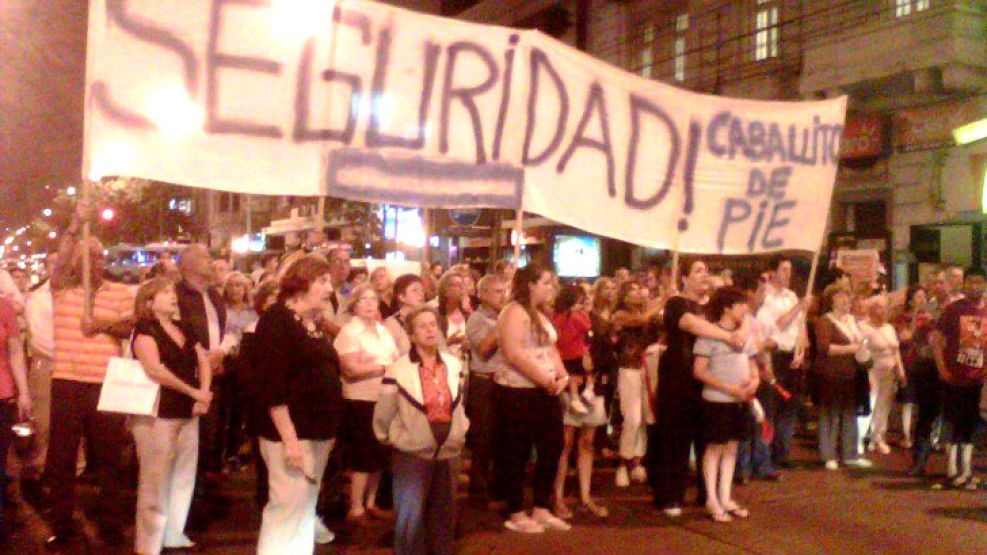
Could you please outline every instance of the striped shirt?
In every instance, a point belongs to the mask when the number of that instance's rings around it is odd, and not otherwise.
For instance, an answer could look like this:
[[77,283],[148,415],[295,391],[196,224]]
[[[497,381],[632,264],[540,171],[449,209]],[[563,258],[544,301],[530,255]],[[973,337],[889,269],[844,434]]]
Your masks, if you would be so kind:
[[[84,295],[81,286],[53,292],[53,302],[55,354],[52,378],[87,383],[102,383],[110,357],[121,355],[121,340],[104,333],[85,338],[81,330],[81,318],[83,313]],[[95,293],[92,316],[98,320],[115,321],[132,316],[134,308],[134,291],[126,285],[104,281]]]

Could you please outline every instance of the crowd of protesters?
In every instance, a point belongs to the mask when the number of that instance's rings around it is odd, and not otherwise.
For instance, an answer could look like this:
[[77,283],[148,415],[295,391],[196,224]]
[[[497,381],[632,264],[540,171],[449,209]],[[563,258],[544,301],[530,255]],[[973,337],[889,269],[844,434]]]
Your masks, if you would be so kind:
[[[819,297],[795,294],[792,261],[778,256],[757,271],[712,271],[704,259],[684,257],[674,280],[670,268],[566,282],[535,261],[517,269],[500,260],[486,276],[467,266],[424,265],[421,273],[392,276],[386,268],[355,268],[345,248],[311,249],[267,257],[248,275],[196,244],[158,262],[136,288],[106,280],[102,245],[79,239],[84,207],[65,230],[60,250],[47,257],[47,280],[31,288],[23,272],[0,273],[0,456],[5,462],[14,423],[33,423],[34,447],[18,456],[21,497],[42,509],[52,529],[47,547],[56,551],[79,541],[75,489],[80,467],[95,476],[100,489],[94,520],[102,540],[119,545],[129,524],[134,524],[133,552],[146,555],[195,545],[185,531],[190,511],[222,507],[225,474],[253,460],[261,520],[257,552],[303,554],[335,539],[318,508],[330,482],[348,489],[345,527],[393,524],[395,553],[452,553],[456,547],[457,489],[464,487],[504,515],[504,528],[517,534],[570,530],[573,513],[566,499],[569,466],[575,462],[577,511],[605,520],[610,510],[591,495],[591,477],[598,460],[613,460],[616,487],[649,484],[655,508],[671,519],[682,516],[689,488],[712,520],[724,523],[753,516],[733,490],[753,479],[780,481],[793,463],[793,438],[798,425],[817,434],[819,465],[826,470],[871,467],[867,452],[890,453],[889,421],[900,402],[902,449],[912,449],[912,477],[924,474],[938,445],[946,452],[947,474],[936,486],[977,489],[971,459],[982,425],[984,370],[985,280],[982,270],[949,267],[898,296],[875,282],[859,283],[835,269]],[[155,416],[128,416],[96,410],[108,360],[131,355],[161,388]],[[127,452],[136,453],[136,515],[125,512]],[[83,294],[83,258],[87,252],[92,295]],[[524,503],[530,473],[531,507]]]

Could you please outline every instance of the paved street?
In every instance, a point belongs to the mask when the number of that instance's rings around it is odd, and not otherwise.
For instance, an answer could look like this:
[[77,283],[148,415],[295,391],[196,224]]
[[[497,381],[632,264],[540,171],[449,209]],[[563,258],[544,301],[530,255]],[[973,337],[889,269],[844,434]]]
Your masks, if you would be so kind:
[[[641,485],[620,491],[612,486],[613,468],[603,468],[597,472],[597,487],[613,515],[603,522],[577,512],[574,529],[568,533],[551,532],[529,537],[504,532],[498,515],[464,501],[461,552],[466,554],[633,553],[839,553],[843,554],[904,553],[987,553],[987,492],[933,491],[929,482],[920,482],[903,477],[908,458],[899,451],[887,457],[873,456],[878,463],[872,471],[824,471],[811,460],[811,452],[802,447],[797,468],[785,472],[782,484],[756,482],[740,488],[738,498],[752,508],[752,519],[728,524],[711,523],[699,509],[690,509],[676,522],[659,515],[649,507],[647,490]],[[230,514],[194,536],[203,547],[201,553],[230,555],[252,553],[259,523],[252,500],[248,473],[232,479],[229,492],[234,499]],[[329,524],[341,534],[335,545],[318,549],[318,553],[386,553],[389,540],[386,525],[350,532],[338,521]],[[13,554],[39,553],[45,530],[36,514],[25,507],[18,518],[19,524],[7,548]],[[89,552],[102,554],[113,551],[94,544]],[[987,461],[981,456],[978,467],[981,472],[987,470]],[[121,546],[119,553],[127,553],[127,546]]]

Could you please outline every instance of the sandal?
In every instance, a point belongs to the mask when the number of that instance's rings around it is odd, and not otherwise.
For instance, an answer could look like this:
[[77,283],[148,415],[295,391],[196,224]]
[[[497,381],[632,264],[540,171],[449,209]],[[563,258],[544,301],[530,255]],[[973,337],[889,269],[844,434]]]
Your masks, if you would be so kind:
[[979,479],[975,477],[971,477],[965,484],[963,487],[966,491],[975,491],[979,489],[980,484]]
[[573,514],[566,504],[562,503],[558,503],[555,508],[552,512],[558,518],[565,520],[571,519],[573,516]]
[[729,511],[722,509],[718,512],[713,511],[709,506],[705,506],[705,510],[712,521],[720,523],[725,523],[732,522],[733,518],[729,512]]
[[732,516],[726,511],[724,511],[719,513],[709,512],[709,516],[712,521],[719,523],[728,523],[734,520]]
[[733,506],[735,507],[725,509],[725,512],[739,519],[745,519],[750,517],[750,513],[749,509],[739,505]]
[[609,511],[605,506],[597,505],[593,500],[583,503],[581,503],[580,508],[584,511],[588,512],[599,518],[607,518],[609,515]]

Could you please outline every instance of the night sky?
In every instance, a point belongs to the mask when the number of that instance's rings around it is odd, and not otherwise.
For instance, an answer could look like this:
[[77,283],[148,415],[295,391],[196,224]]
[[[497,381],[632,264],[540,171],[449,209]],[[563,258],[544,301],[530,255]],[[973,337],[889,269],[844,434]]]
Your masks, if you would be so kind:
[[[53,196],[55,188],[78,183],[81,168],[87,0],[0,0],[0,228],[29,223]],[[53,189],[46,192],[45,185]]]

